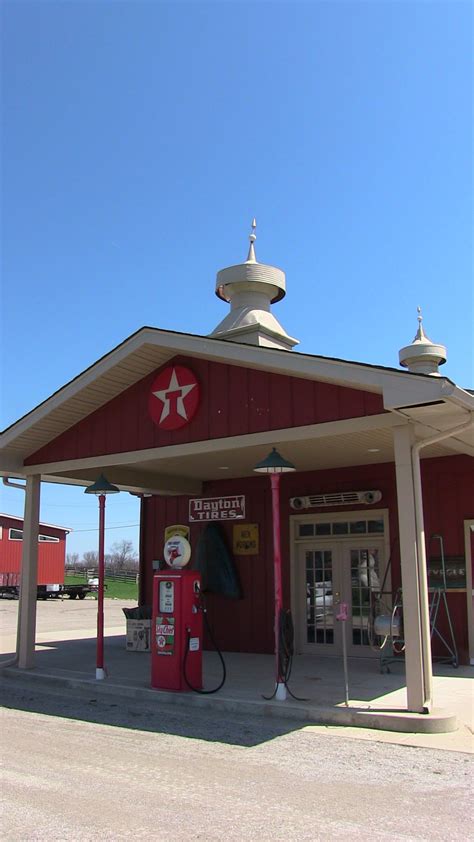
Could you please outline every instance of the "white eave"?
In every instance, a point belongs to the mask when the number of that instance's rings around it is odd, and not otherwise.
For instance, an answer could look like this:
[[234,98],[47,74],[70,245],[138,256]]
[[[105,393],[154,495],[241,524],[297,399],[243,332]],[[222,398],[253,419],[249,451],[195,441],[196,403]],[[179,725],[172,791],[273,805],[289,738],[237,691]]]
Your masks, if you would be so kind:
[[24,459],[134,384],[178,355],[204,359],[225,364],[257,369],[283,375],[321,381],[351,388],[382,394],[385,409],[410,417],[410,408],[448,403],[458,419],[474,411],[474,396],[458,387],[446,378],[415,374],[394,369],[276,349],[259,347],[190,334],[167,331],[156,328],[144,327],[138,331],[0,434],[0,475],[14,471]]
[[[72,528],[67,528],[63,526],[56,525],[43,522],[40,522],[39,525],[41,527],[51,528],[68,534],[72,532]],[[19,523],[23,524],[24,518],[19,516],[14,515],[5,513],[0,513],[0,519],[3,518],[16,521]]]

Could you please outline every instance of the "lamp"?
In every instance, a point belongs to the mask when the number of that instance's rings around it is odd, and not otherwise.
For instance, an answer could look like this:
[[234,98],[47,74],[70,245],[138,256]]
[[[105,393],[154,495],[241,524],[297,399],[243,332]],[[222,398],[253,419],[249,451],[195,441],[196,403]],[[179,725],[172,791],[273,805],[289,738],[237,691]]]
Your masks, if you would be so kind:
[[120,489],[109,482],[102,473],[94,484],[86,488],[84,493],[98,495],[99,503],[99,537],[98,560],[98,594],[97,627],[96,670],[96,679],[104,679],[106,675],[104,667],[104,584],[105,574],[104,551],[105,527],[105,498],[107,494],[119,493]]
[[295,466],[283,458],[274,447],[271,453],[254,467],[255,472],[270,474],[272,497],[273,543],[274,565],[274,588],[275,610],[274,628],[275,632],[276,680],[275,698],[283,702],[286,698],[286,684],[281,674],[280,661],[280,646],[279,635],[280,613],[282,609],[282,586],[281,563],[280,521],[279,491],[281,474],[297,470]]

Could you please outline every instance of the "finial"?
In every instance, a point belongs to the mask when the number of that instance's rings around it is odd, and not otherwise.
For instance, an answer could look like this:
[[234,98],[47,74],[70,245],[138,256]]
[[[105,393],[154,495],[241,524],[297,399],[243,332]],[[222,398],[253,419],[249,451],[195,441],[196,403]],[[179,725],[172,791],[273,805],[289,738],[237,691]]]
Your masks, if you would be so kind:
[[252,229],[249,238],[250,243],[249,250],[246,262],[257,262],[254,247],[254,243],[256,239],[256,218],[254,217],[251,224]]
[[413,341],[418,341],[422,340],[426,338],[424,332],[422,323],[423,321],[422,310],[419,305],[417,308],[418,317],[417,315],[418,323],[418,328],[417,332]]

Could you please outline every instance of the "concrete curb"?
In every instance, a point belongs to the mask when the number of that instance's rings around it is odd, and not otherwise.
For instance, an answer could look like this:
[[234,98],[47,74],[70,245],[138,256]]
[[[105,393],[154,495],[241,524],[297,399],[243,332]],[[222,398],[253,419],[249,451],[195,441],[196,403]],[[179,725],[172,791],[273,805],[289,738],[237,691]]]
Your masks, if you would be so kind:
[[84,674],[64,671],[48,672],[33,670],[20,670],[15,667],[4,667],[0,672],[10,682],[20,686],[53,690],[74,690],[75,694],[100,696],[105,699],[118,697],[135,701],[149,707],[173,707],[204,708],[224,712],[281,718],[312,724],[342,725],[396,732],[431,734],[449,733],[458,730],[457,716],[443,709],[437,709],[429,714],[419,714],[398,710],[364,707],[356,704],[348,707],[325,707],[289,699],[284,702],[270,701],[262,699],[249,700],[230,696],[209,696],[190,693],[178,693],[156,690],[134,684],[120,684],[110,680],[100,681],[84,677]]

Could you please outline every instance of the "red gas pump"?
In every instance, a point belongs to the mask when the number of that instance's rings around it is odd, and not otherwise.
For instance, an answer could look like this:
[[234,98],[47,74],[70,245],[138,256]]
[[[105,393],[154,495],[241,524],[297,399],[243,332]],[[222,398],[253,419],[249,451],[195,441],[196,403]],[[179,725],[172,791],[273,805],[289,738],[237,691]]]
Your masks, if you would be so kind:
[[151,686],[157,689],[183,691],[202,688],[202,614],[200,603],[200,573],[180,568],[189,561],[190,549],[187,540],[179,536],[174,536],[165,544],[165,558],[170,567],[170,571],[161,571],[154,576],[153,583],[152,630],[151,639]]

